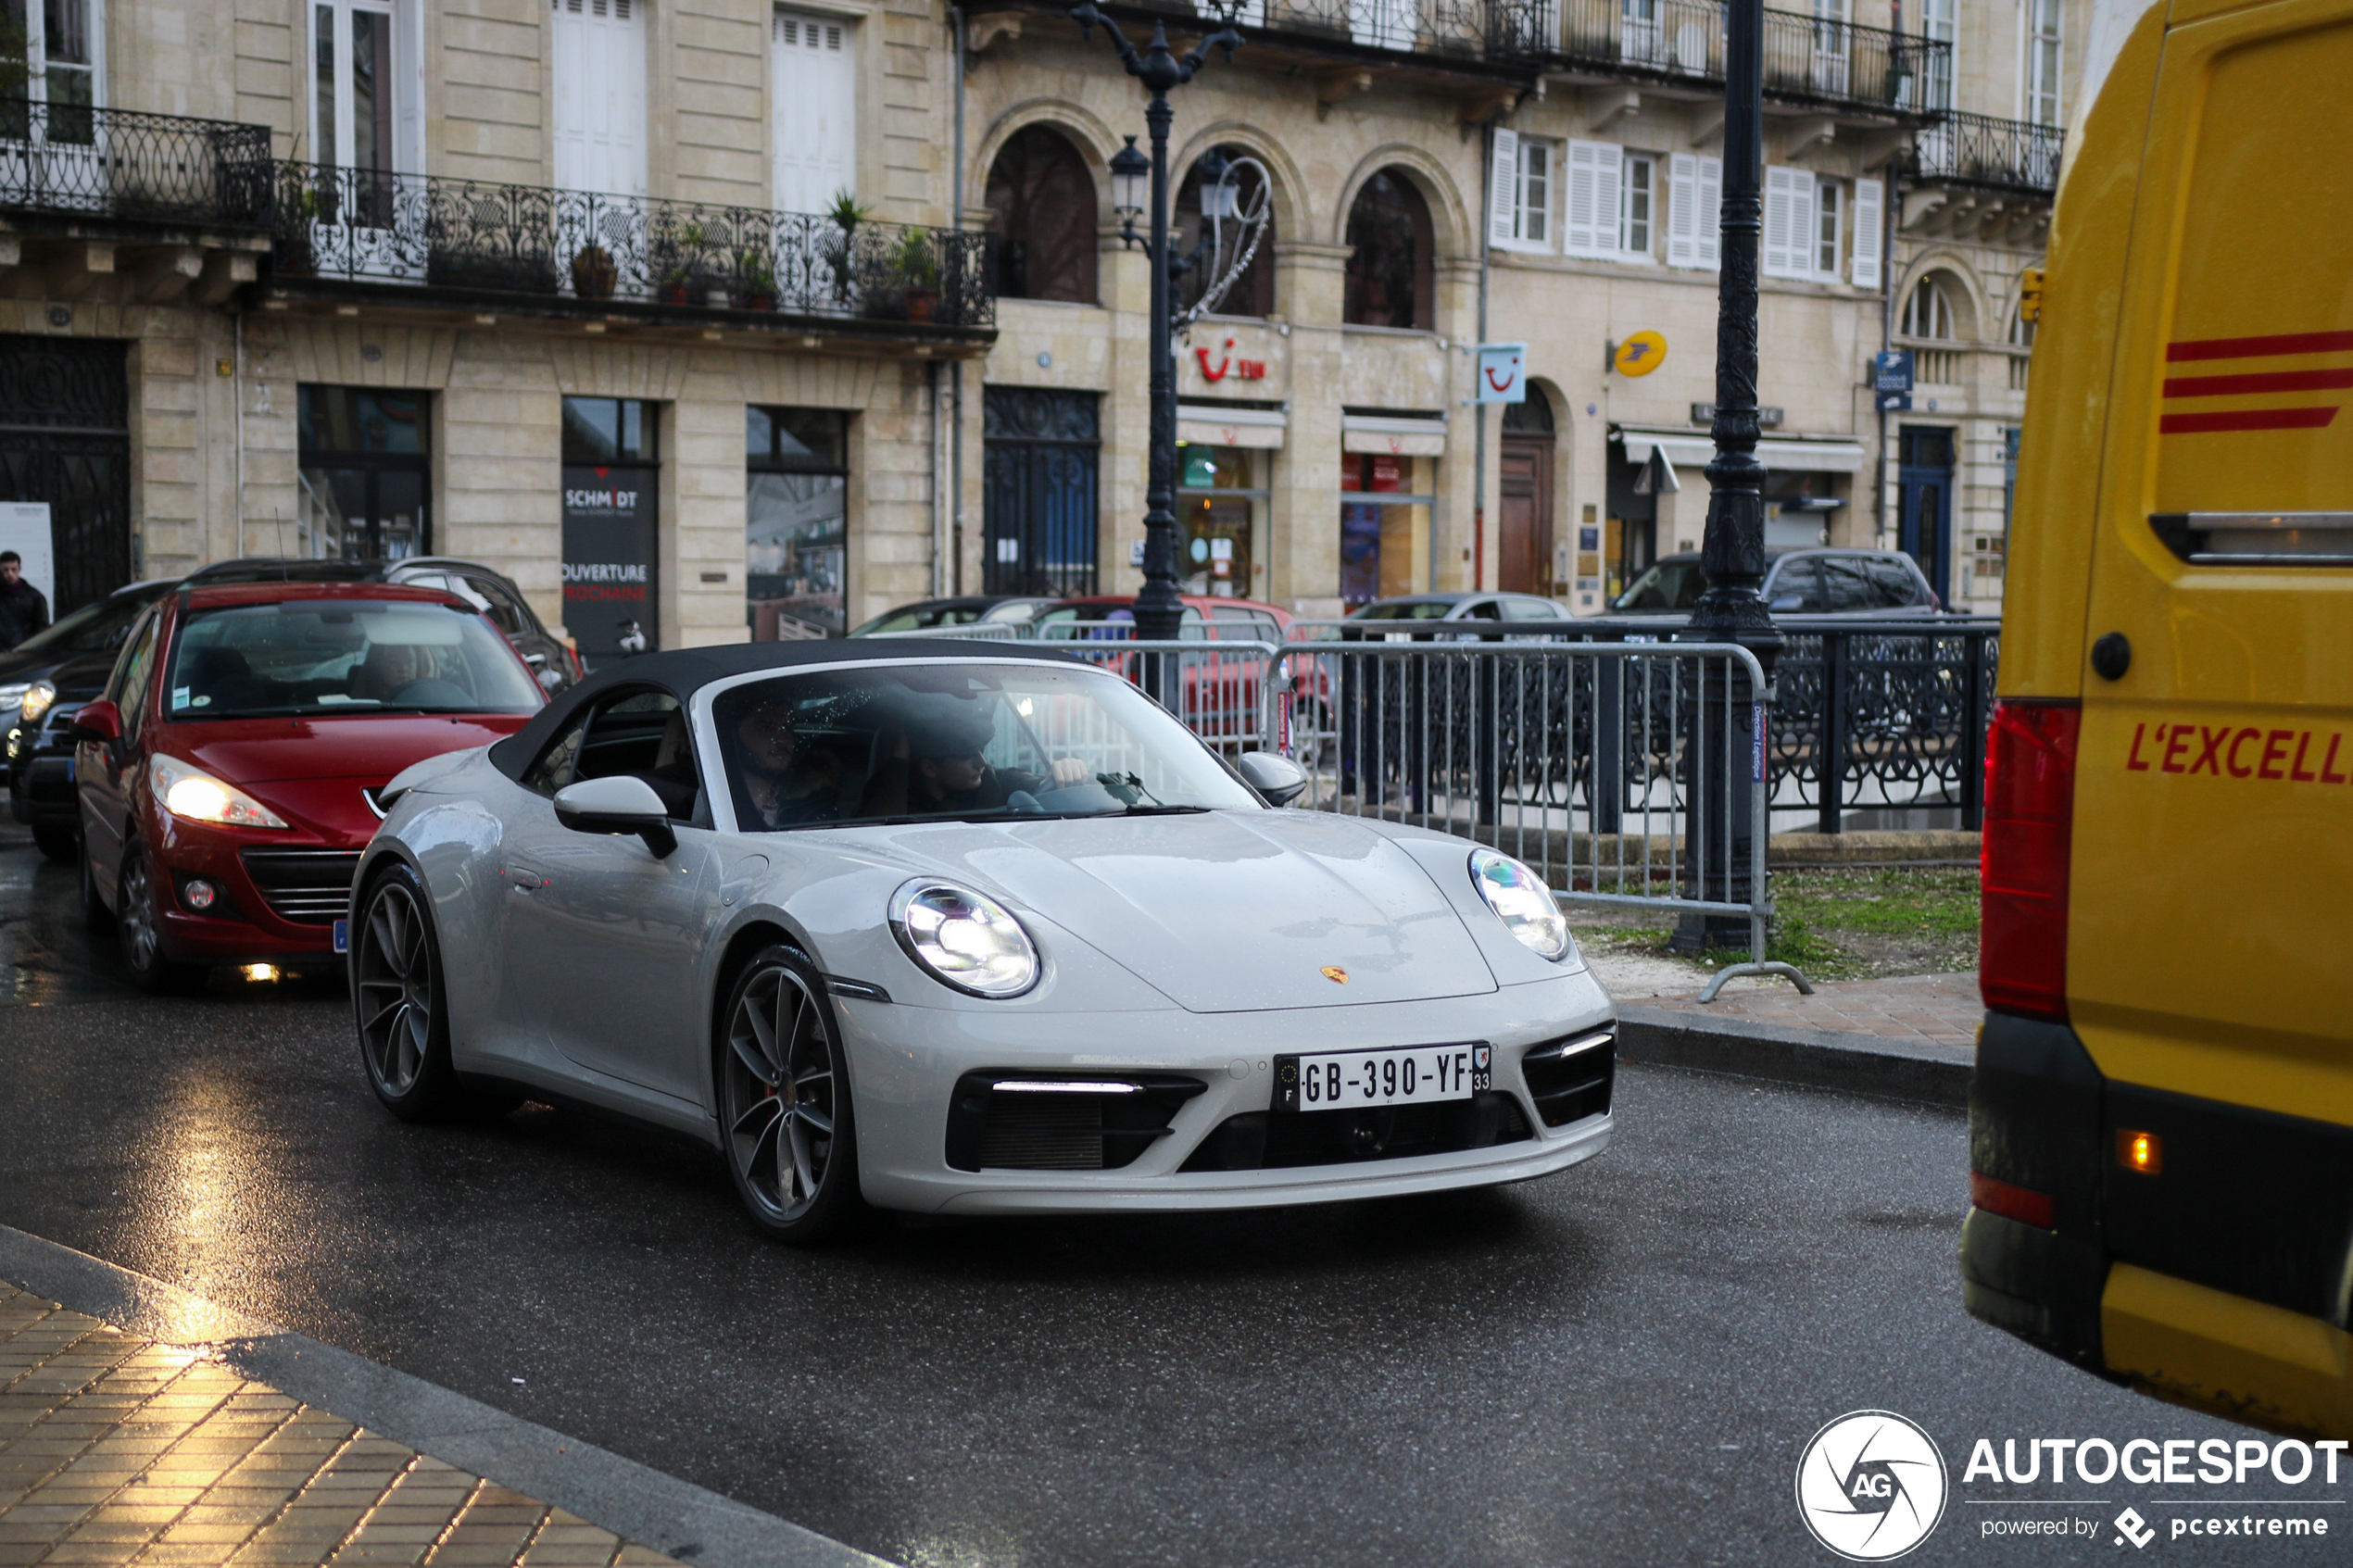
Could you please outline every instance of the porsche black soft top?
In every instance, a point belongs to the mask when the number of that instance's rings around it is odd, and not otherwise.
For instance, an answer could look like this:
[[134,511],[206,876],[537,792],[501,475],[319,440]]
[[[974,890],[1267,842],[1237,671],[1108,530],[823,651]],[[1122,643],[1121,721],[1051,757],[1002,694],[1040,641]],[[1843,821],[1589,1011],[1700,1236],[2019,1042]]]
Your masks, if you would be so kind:
[[555,696],[523,728],[488,748],[493,765],[518,781],[530,761],[583,705],[617,686],[648,687],[667,692],[685,706],[701,686],[743,674],[829,664],[893,661],[925,662],[948,659],[1032,659],[1066,663],[1087,662],[1045,646],[1004,639],[895,638],[817,639],[712,646],[652,653],[610,664]]

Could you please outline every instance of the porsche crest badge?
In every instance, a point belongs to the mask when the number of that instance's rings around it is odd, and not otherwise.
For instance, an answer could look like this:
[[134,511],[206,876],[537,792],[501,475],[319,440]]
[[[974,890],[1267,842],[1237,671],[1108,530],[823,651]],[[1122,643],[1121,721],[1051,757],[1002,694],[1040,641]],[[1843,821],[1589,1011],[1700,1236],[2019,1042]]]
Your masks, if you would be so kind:
[[1343,968],[1337,966],[1325,966],[1319,971],[1326,978],[1337,984],[1345,985],[1349,980],[1349,975]]

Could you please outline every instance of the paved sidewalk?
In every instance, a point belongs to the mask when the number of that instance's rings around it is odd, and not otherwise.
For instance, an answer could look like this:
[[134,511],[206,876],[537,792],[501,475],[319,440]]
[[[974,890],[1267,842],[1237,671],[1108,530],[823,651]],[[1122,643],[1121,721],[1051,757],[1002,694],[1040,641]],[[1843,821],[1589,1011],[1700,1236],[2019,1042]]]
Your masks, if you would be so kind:
[[1735,982],[1712,1003],[1700,1004],[1693,996],[1627,997],[1619,1006],[1620,1058],[1777,1079],[1954,1106],[1965,1105],[1982,1009],[1974,972],[1817,985],[1814,996],[1803,996],[1785,981]]
[[0,1281],[0,1568],[64,1565],[291,1568],[331,1563],[342,1568],[652,1568],[673,1561],[523,1495],[388,1440],[230,1370],[201,1349],[145,1340]]

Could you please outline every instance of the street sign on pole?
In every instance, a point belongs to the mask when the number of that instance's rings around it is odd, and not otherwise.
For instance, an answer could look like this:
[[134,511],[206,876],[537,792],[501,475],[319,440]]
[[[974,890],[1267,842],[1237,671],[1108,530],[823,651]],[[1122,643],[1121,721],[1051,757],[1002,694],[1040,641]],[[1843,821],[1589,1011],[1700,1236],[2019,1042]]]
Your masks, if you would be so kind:
[[1881,392],[1876,395],[1876,410],[1881,413],[1911,411],[1913,405],[1910,392]]
[[1914,356],[1911,350],[1897,349],[1880,352],[1873,358],[1873,389],[1879,394],[1909,393],[1914,389]]
[[1518,404],[1527,401],[1524,370],[1525,343],[1480,345],[1477,351],[1477,383],[1474,403]]

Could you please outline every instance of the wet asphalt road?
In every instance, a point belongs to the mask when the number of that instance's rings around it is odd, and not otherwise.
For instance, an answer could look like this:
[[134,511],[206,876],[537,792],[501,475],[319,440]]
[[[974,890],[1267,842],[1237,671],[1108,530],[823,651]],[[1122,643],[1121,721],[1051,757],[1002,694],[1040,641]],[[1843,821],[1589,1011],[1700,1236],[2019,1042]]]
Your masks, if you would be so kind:
[[[339,980],[264,987],[220,981],[186,998],[144,998],[75,918],[71,875],[0,826],[0,1222],[202,1293],[912,1565],[1192,1565],[1823,1562],[1791,1502],[1794,1460],[1824,1421],[1857,1407],[1901,1411],[1943,1442],[1957,1500],[1914,1562],[2118,1562],[2110,1543],[1981,1539],[1988,1508],[1958,1486],[1974,1436],[2244,1435],[2069,1371],[1963,1316],[1953,1259],[1965,1193],[1965,1125],[1952,1113],[1658,1069],[1623,1073],[1617,1146],[1568,1174],[1497,1193],[1195,1219],[887,1222],[856,1246],[812,1255],[768,1244],[741,1222],[716,1157],[659,1136],[536,1106],[493,1123],[410,1128],[383,1114],[360,1077]],[[2146,1491],[2036,1488],[2021,1495],[2096,1497],[2149,1505]],[[2265,1543],[2233,1561],[2301,1561]]]

